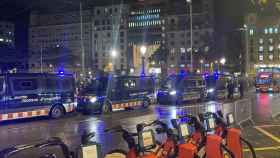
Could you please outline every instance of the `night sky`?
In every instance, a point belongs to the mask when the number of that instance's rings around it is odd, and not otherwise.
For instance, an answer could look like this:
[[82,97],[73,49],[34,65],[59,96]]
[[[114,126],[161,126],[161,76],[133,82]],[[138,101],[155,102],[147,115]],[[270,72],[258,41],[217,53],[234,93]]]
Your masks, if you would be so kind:
[[[0,20],[5,20],[13,22],[16,24],[16,47],[22,51],[27,52],[28,40],[28,29],[29,15],[30,11],[34,10],[38,10],[42,12],[47,12],[69,10],[79,10],[79,0],[0,0]],[[215,0],[215,19],[216,17],[217,30],[227,32],[235,28],[242,26],[243,22],[243,16],[247,6],[246,0]],[[104,5],[104,3],[110,4],[117,3],[121,1],[128,2],[134,2],[137,0],[83,0],[84,6],[87,7],[91,7],[97,5]],[[154,2],[159,1],[157,0],[153,0]]]

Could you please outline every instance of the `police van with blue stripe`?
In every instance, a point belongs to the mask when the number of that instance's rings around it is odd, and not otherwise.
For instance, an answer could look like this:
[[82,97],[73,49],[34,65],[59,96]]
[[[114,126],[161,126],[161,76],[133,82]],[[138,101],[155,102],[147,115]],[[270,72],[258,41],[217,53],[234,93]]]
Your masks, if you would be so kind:
[[95,113],[104,113],[108,114],[114,111],[126,110],[130,109],[145,108],[149,106],[155,99],[155,82],[153,76],[114,76],[111,75],[107,76],[102,76],[97,78],[93,80],[82,90],[78,96],[78,110],[86,114]]
[[0,75],[0,121],[4,121],[42,116],[49,116],[53,118],[59,118],[68,113],[74,111],[76,105],[75,94],[75,84],[73,75],[61,74],[32,73],[12,73],[10,74],[4,74]]

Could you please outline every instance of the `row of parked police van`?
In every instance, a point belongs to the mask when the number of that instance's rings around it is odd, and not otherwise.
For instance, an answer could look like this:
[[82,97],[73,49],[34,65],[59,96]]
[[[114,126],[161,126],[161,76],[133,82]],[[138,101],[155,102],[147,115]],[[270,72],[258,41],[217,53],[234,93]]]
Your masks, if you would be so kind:
[[99,76],[85,85],[77,92],[75,86],[75,80],[73,75],[65,74],[28,73],[15,73],[13,74],[4,74],[0,75],[0,121],[15,120],[25,118],[29,118],[41,116],[49,116],[52,118],[59,118],[66,114],[76,110],[86,114],[95,113],[110,113],[114,111],[125,110],[130,109],[145,108],[154,103],[163,104],[181,104],[187,101],[203,101],[206,99],[222,99],[227,97],[227,84],[233,81],[230,76],[193,76],[173,75],[161,81],[153,76],[117,76],[107,75]]

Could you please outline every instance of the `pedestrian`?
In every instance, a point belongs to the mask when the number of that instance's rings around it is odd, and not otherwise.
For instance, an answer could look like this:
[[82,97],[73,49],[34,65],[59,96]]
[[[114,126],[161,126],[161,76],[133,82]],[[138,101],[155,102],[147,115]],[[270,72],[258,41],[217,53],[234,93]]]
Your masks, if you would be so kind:
[[228,99],[233,99],[234,87],[234,85],[232,80],[230,80],[228,86]]

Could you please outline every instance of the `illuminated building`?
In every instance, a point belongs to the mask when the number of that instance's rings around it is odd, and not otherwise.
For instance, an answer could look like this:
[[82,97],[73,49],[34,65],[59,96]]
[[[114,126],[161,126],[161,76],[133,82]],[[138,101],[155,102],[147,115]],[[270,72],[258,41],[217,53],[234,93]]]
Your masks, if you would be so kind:
[[164,26],[163,15],[164,6],[159,4],[149,3],[147,6],[144,2],[143,4],[139,4],[133,5],[130,8],[128,20],[128,36],[129,46],[128,57],[134,59],[129,62],[130,68],[134,68],[136,70],[135,73],[140,73],[141,67],[141,58],[140,47],[144,44],[147,48],[147,53],[145,53],[146,64],[145,68],[147,72],[151,67],[148,59],[149,59],[154,52],[159,48],[163,41],[163,35],[162,26]]
[[249,74],[254,75],[257,69],[261,67],[280,67],[280,17],[279,19],[280,12],[280,8],[278,8],[279,2],[261,1],[257,1],[260,3],[255,3],[251,11],[245,18],[245,28],[243,28],[244,36],[244,48],[248,48],[249,60]]
[[[117,5],[94,7],[93,31],[93,65],[94,69],[96,69],[108,71],[112,71],[113,66],[115,70],[125,71],[127,68],[127,19],[126,19],[128,12],[128,6],[126,5],[121,4]],[[111,54],[112,50],[116,52],[116,56],[113,60]]]
[[14,36],[14,24],[13,24],[9,22],[0,22],[0,45],[5,45],[14,47],[14,41],[15,43]]
[[[189,5],[184,1],[175,1],[169,4],[172,5],[167,9],[164,18],[165,24],[166,42],[167,48],[169,53],[167,63],[169,72],[177,72],[181,69],[189,70],[190,64],[190,34],[191,36],[190,27],[190,22]],[[208,60],[210,60],[213,55],[214,44],[214,17],[213,2],[212,0],[204,1],[193,0],[193,50],[193,64],[194,68],[200,68],[201,64],[198,62],[202,59],[206,61],[205,63],[206,67],[209,65]]]

